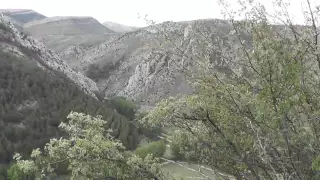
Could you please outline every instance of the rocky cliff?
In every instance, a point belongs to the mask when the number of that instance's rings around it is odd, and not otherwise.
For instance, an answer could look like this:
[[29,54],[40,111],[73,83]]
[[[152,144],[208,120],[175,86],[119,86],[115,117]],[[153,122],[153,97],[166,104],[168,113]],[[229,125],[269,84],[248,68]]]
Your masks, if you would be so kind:
[[[79,46],[74,46],[59,54],[71,67],[77,71],[81,72],[96,82],[100,90],[105,92],[106,98],[114,95],[125,96],[132,99],[145,108],[153,106],[160,100],[166,97],[179,94],[189,93],[193,91],[188,83],[186,78],[181,71],[184,68],[192,67],[197,60],[200,60],[196,56],[201,50],[196,40],[202,35],[197,34],[198,31],[209,34],[214,40],[215,36],[224,37],[228,37],[231,25],[227,21],[209,20],[204,20],[197,22],[167,22],[144,28],[111,38],[106,42],[90,48]],[[214,64],[222,70],[226,70],[227,66],[217,60]],[[187,57],[187,55],[193,55],[193,57]]]
[[44,69],[55,73],[60,72],[67,76],[71,80],[84,90],[88,94],[95,96],[94,92],[99,90],[96,83],[82,74],[73,70],[62,60],[60,58],[57,54],[50,50],[46,48],[44,44],[34,39],[33,38],[22,33],[17,30],[12,23],[5,21],[2,14],[0,16],[0,47],[4,52],[10,52],[15,55],[19,57],[27,57],[36,61],[37,61],[38,65]]

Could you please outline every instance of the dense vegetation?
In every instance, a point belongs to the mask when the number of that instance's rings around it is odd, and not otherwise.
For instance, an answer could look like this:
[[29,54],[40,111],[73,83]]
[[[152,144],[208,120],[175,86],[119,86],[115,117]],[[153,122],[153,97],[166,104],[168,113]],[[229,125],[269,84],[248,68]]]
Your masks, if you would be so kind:
[[[275,16],[270,16],[263,7],[251,0],[240,1],[240,9],[236,12],[246,18],[245,21],[235,21],[227,3],[221,0],[229,21],[230,27],[228,36],[221,38],[201,25],[195,24],[189,38],[180,39],[175,37],[171,39],[165,32],[161,32],[164,37],[176,50],[184,53],[182,59],[187,61],[180,67],[182,72],[186,74],[195,90],[193,94],[169,98],[162,101],[149,113],[142,113],[137,117],[144,126],[143,132],[164,129],[166,141],[158,141],[143,145],[132,152],[125,151],[123,144],[130,147],[131,137],[135,137],[128,119],[132,121],[136,117],[134,105],[123,103],[123,98],[115,98],[108,102],[95,105],[96,101],[71,88],[72,83],[61,83],[63,78],[34,68],[32,63],[23,63],[6,55],[2,56],[12,61],[3,61],[5,73],[0,72],[2,110],[1,117],[1,143],[5,143],[1,151],[6,157],[28,145],[22,143],[19,139],[31,141],[33,147],[44,147],[39,134],[47,138],[67,134],[65,138],[50,140],[43,150],[34,149],[30,156],[28,151],[21,155],[14,154],[14,163],[8,171],[8,176],[13,180],[20,179],[24,176],[41,179],[58,174],[64,169],[70,179],[170,179],[163,176],[158,159],[148,154],[156,156],[165,161],[184,167],[183,163],[163,158],[166,148],[165,142],[169,142],[173,158],[198,164],[198,170],[186,167],[189,171],[195,171],[205,179],[210,179],[265,180],[320,180],[320,125],[319,121],[320,111],[320,58],[319,31],[317,21],[320,16],[320,8],[314,6],[306,0],[307,10],[304,15],[308,17],[306,26],[294,26],[288,15],[284,1],[276,0],[277,7]],[[72,112],[65,123],[60,123],[64,118],[62,114],[72,110],[105,115],[101,118]],[[113,102],[116,110],[125,116],[118,115],[108,108]],[[215,176],[209,176],[200,170],[204,168]],[[66,106],[76,98],[80,99],[70,106]],[[228,69],[228,75],[218,69]],[[280,21],[284,25],[278,26],[273,24]],[[108,126],[116,131],[105,131]],[[56,87],[63,90],[53,93]],[[184,48],[185,43],[193,48]],[[63,131],[57,130],[58,123]],[[32,72],[26,71],[31,66]],[[51,112],[51,107],[57,114]],[[177,39],[182,41],[175,44]],[[29,156],[29,160],[22,160]],[[113,137],[120,139],[121,143]]]
[[[77,111],[86,113],[92,115],[102,115],[107,122],[106,126],[113,129],[112,135],[121,140],[125,147],[129,149],[135,148],[138,140],[138,131],[134,124],[129,122],[127,118],[114,111],[110,103],[103,103],[86,94],[82,91],[73,83],[57,72],[45,71],[38,67],[34,61],[26,58],[17,58],[9,54],[0,51],[0,146],[0,164],[6,164],[12,161],[13,152],[18,152],[24,155],[29,154],[33,148],[41,147],[53,137],[59,137],[64,134],[58,129],[58,125],[65,120],[70,111]],[[118,110],[121,107],[117,106]]]
[[[199,23],[195,25],[190,39],[186,39],[173,45],[182,52],[186,49],[179,44],[191,44],[191,50],[184,53],[190,57],[189,63],[193,70],[191,74],[189,67],[181,67],[181,71],[187,74],[196,90],[194,94],[181,97],[175,97],[164,100],[150,113],[145,117],[142,123],[174,129],[169,136],[173,145],[175,154],[179,155],[186,160],[210,167],[215,172],[224,172],[219,176],[224,177],[226,173],[237,179],[249,179],[262,180],[266,179],[283,180],[311,180],[320,179],[319,173],[320,167],[320,143],[319,139],[320,131],[319,115],[320,103],[320,83],[319,79],[320,67],[319,26],[320,9],[311,4],[309,0],[304,1],[307,8],[306,17],[307,26],[294,26],[287,12],[287,8],[283,0],[276,0],[276,14],[269,15],[263,7],[253,1],[239,1],[240,10],[232,11],[226,3],[222,3],[231,27],[227,37],[218,37],[214,31],[210,31]],[[245,21],[234,21],[233,12],[241,16],[246,17]],[[228,76],[217,70],[221,65],[229,69]],[[219,59],[210,60],[211,54],[217,54]],[[170,43],[175,41],[164,34]],[[277,27],[273,23],[282,23]],[[199,53],[192,49],[199,49]]]
[[120,66],[122,62],[125,58],[125,56],[121,56],[117,61],[113,62],[114,61],[105,60],[99,64],[90,64],[87,71],[85,75],[91,79],[96,81],[100,79],[107,79],[110,75],[111,72],[119,66]]
[[134,155],[125,154],[123,145],[108,134],[103,126],[106,122],[99,117],[93,117],[80,113],[71,112],[68,117],[69,123],[61,123],[59,127],[63,130],[68,133],[68,138],[57,139],[53,139],[47,144],[42,152],[38,149],[33,150],[31,154],[32,159],[28,160],[23,160],[20,154],[15,154],[16,164],[12,165],[8,171],[8,176],[10,180],[19,180],[24,178],[41,179],[45,179],[48,177],[53,177],[59,175],[59,169],[65,167],[71,179],[98,179],[115,179],[124,180],[128,179],[145,180],[157,179],[158,180],[169,180],[169,178],[164,176],[160,169],[158,160],[149,155],[142,159]]
[[148,157],[147,156],[148,154],[152,154],[155,157],[162,157],[164,154],[166,149],[166,145],[163,139],[158,141],[150,142],[151,143],[144,144],[140,146],[135,150],[135,154],[142,158]]
[[114,97],[110,98],[112,99],[107,100],[107,104],[108,103],[119,113],[123,115],[129,119],[130,120],[134,120],[136,118],[136,114],[138,110],[138,106],[133,102],[123,97],[119,97],[118,96]]

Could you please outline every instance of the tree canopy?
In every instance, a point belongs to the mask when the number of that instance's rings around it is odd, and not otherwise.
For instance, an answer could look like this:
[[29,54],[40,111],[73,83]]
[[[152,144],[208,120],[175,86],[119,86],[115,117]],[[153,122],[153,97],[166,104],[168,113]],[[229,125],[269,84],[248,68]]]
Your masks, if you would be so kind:
[[20,154],[15,154],[14,157],[16,164],[9,169],[9,180],[19,180],[24,176],[28,176],[37,179],[45,179],[46,177],[53,176],[59,172],[59,168],[66,167],[68,176],[72,179],[138,179],[136,180],[165,179],[159,168],[158,160],[149,155],[143,159],[136,156],[126,156],[124,153],[124,147],[121,142],[115,139],[106,130],[103,125],[107,122],[98,117],[93,117],[81,113],[71,112],[68,117],[68,123],[62,123],[58,126],[68,134],[68,138],[51,139],[45,146],[43,152],[38,148],[32,151],[30,160],[23,160]]
[[23,57],[19,58],[11,54],[0,51],[0,146],[0,164],[9,164],[12,160],[13,153],[16,152],[26,155],[30,153],[32,149],[44,146],[52,137],[58,138],[66,135],[57,127],[61,122],[65,122],[68,114],[72,111],[82,112],[93,116],[102,115],[103,119],[107,121],[106,128],[113,128],[112,135],[120,140],[127,149],[135,149],[138,143],[139,135],[138,129],[134,123],[130,122],[128,118],[114,111],[112,104],[105,103],[94,98],[84,93],[81,89],[62,74],[60,73],[41,69],[34,60]]
[[[319,119],[319,89],[320,55],[318,37],[319,32],[316,17],[319,17],[319,11],[309,1],[305,1],[308,8],[307,19],[308,24],[301,26],[295,26],[285,12],[288,10],[283,1],[277,0],[277,4],[280,9],[275,16],[269,16],[264,7],[252,1],[240,1],[241,10],[234,12],[245,17],[244,21],[236,21],[226,2],[222,3],[227,15],[230,26],[229,33],[226,37],[220,38],[199,23],[195,25],[190,39],[184,39],[182,43],[176,43],[170,40],[170,36],[165,36],[174,46],[178,50],[184,50],[179,44],[191,44],[190,49],[186,50],[182,57],[189,61],[189,66],[182,67],[181,71],[187,74],[196,92],[181,98],[173,97],[164,100],[141,121],[152,126],[156,125],[165,128],[175,128],[171,135],[171,139],[175,147],[179,147],[179,151],[187,160],[208,166],[217,171],[232,175],[237,179],[319,179]],[[277,21],[281,20],[282,25],[275,25],[271,18]],[[229,71],[220,71],[225,68]]]

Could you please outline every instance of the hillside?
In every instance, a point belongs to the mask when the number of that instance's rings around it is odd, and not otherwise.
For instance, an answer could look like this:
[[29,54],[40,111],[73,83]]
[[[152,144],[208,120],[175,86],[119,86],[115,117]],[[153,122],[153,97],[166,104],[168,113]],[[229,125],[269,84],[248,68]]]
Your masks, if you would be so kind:
[[20,32],[11,24],[6,23],[3,19],[0,19],[1,30],[0,37],[1,40],[0,47],[4,50],[2,51],[11,52],[21,57],[27,57],[36,60],[38,64],[51,70],[59,71],[67,76],[71,80],[77,84],[80,88],[84,89],[87,94],[94,96],[94,92],[98,90],[96,84],[91,80],[82,74],[76,72],[71,69],[60,59],[58,55],[51,50],[47,49],[45,45],[29,36],[25,35]]
[[71,35],[92,34],[100,34],[109,33],[113,32],[113,31],[105,27],[101,24],[95,19],[91,17],[51,17],[36,21],[35,21],[25,24],[25,26],[26,30],[33,34],[34,36],[53,35]]
[[121,24],[113,22],[112,22],[106,21],[108,22],[104,22],[103,25],[112,30],[116,32],[122,33],[127,32],[133,31],[139,29],[139,27],[128,26]]
[[16,21],[19,21],[21,23],[20,25],[33,21],[40,20],[45,18],[47,17],[35,11],[27,9],[0,9],[0,12],[5,15],[9,17],[10,17]]
[[84,112],[91,115],[102,115],[104,120],[108,121],[107,128],[113,129],[112,135],[121,140],[127,148],[134,148],[138,142],[138,130],[134,124],[130,122],[128,118],[116,112],[113,108],[113,104],[99,101],[96,97],[97,89],[94,82],[82,75],[71,70],[53,51],[49,50],[42,44],[31,38],[19,32],[11,25],[0,19],[0,127],[0,165],[10,163],[14,152],[19,152],[23,154],[29,153],[32,148],[42,147],[50,138],[59,137],[63,135],[58,129],[59,123],[65,120],[66,116],[72,111]]
[[[181,65],[191,66],[191,60],[186,58],[184,54],[175,54],[174,49],[180,47],[186,54],[191,51],[198,50],[193,41],[197,29],[201,29],[204,31],[208,29],[213,32],[218,32],[210,38],[216,36],[223,37],[228,35],[231,26],[227,21],[213,20],[199,20],[201,21],[181,22],[168,22],[144,28],[113,37],[106,42],[90,48],[86,48],[82,46],[71,47],[59,54],[71,68],[81,72],[96,82],[100,90],[105,92],[106,97],[116,95],[125,96],[134,100],[146,108],[153,106],[160,100],[166,97],[179,94],[189,93],[193,90],[189,85],[185,77],[181,72]],[[178,47],[175,47],[164,40],[163,34],[167,34]],[[221,70],[227,70],[226,66],[214,60],[213,63],[219,64]]]
[[68,47],[75,45],[92,46],[103,42],[115,33],[115,32],[99,23],[96,19],[89,17],[51,17],[44,19],[28,23],[24,25],[24,29],[35,38],[40,41],[45,43],[45,45],[57,52],[59,52]]
[[[301,26],[290,20],[287,4],[282,0],[275,2],[275,13],[271,15],[261,3],[247,0],[239,2],[240,10],[232,10],[233,3],[220,2],[227,19],[202,19],[178,22],[168,21],[141,28],[130,27],[111,22],[101,24],[92,17],[36,17],[35,12],[23,10],[10,10],[0,18],[0,179],[18,180],[23,179],[127,179],[148,180],[199,179],[252,179],[259,180],[274,179],[289,180],[320,179],[320,125],[319,121],[320,97],[320,63],[318,7],[306,0],[310,12],[303,12],[306,22]],[[176,6],[173,10],[181,7],[172,3],[169,8]],[[27,19],[19,16],[23,11]],[[65,118],[70,112],[69,121]],[[46,148],[41,149],[50,140]],[[24,30],[19,31],[14,25]]]

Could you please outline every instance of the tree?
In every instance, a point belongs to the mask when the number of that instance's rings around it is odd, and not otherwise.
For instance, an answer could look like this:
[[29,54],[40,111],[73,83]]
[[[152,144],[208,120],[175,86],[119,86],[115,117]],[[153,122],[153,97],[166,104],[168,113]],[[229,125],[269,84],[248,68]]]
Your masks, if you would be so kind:
[[123,179],[164,179],[159,168],[158,160],[149,155],[143,159],[136,156],[131,156],[127,157],[124,152],[125,148],[120,142],[112,137],[105,131],[103,126],[106,122],[99,117],[93,117],[81,113],[71,112],[68,117],[69,121],[67,124],[61,123],[59,127],[68,134],[68,138],[52,139],[46,145],[43,152],[39,148],[32,151],[30,160],[22,160],[21,154],[15,154],[14,158],[17,162],[8,170],[9,178],[13,180],[21,179],[21,175],[26,175],[33,176],[37,179],[43,179],[54,174],[61,175],[59,169],[65,166],[71,179],[104,179],[108,178]]
[[113,97],[109,100],[108,100],[110,104],[117,112],[126,117],[130,120],[136,119],[135,118],[136,112],[138,108],[131,100],[124,98],[126,97],[117,96],[115,97]]
[[[118,131],[123,129],[126,133],[118,133],[121,137],[123,145],[130,149],[135,149],[139,140],[138,127],[127,118],[114,111],[111,103],[108,104],[98,100],[87,94],[79,87],[63,74],[60,72],[44,70],[37,65],[36,61],[26,57],[17,57],[8,52],[3,52],[0,48],[0,144],[0,164],[9,164],[12,159],[14,152],[19,152],[23,156],[30,154],[31,150],[39,147],[43,147],[51,138],[58,138],[63,136],[58,127],[60,123],[65,121],[68,114],[72,111],[82,112],[93,116],[102,115],[104,120],[108,121],[110,124],[115,121],[121,121],[121,126]],[[102,95],[99,100],[103,100]],[[107,130],[111,126],[106,126]],[[128,141],[129,136],[131,141]],[[114,137],[119,139],[120,137]]]
[[[226,2],[221,1],[229,20],[215,21],[213,24],[220,28],[208,28],[208,23],[200,21],[188,26],[190,34],[183,37],[176,35],[173,39],[171,32],[161,31],[167,41],[175,51],[168,52],[179,56],[183,65],[181,69],[190,79],[195,90],[193,94],[181,98],[173,97],[164,100],[141,121],[152,126],[160,125],[164,128],[175,128],[170,139],[178,146],[185,157],[197,163],[206,165],[217,171],[228,173],[238,179],[301,179],[318,179],[320,147],[319,136],[319,86],[320,58],[317,17],[319,17],[319,8],[313,6],[306,0],[306,5],[309,13],[308,24],[302,26],[294,25],[288,15],[284,1],[276,0],[279,12],[272,17],[265,11],[264,7],[252,1],[240,1],[241,11],[230,11]],[[236,21],[233,16],[236,12],[246,18],[242,21]],[[274,25],[280,21],[282,25]]]
[[148,154],[152,154],[155,157],[162,157],[164,154],[166,149],[166,145],[164,141],[162,140],[158,140],[160,141],[156,141],[145,144],[139,147],[135,150],[135,152],[139,157],[144,158],[148,156]]

